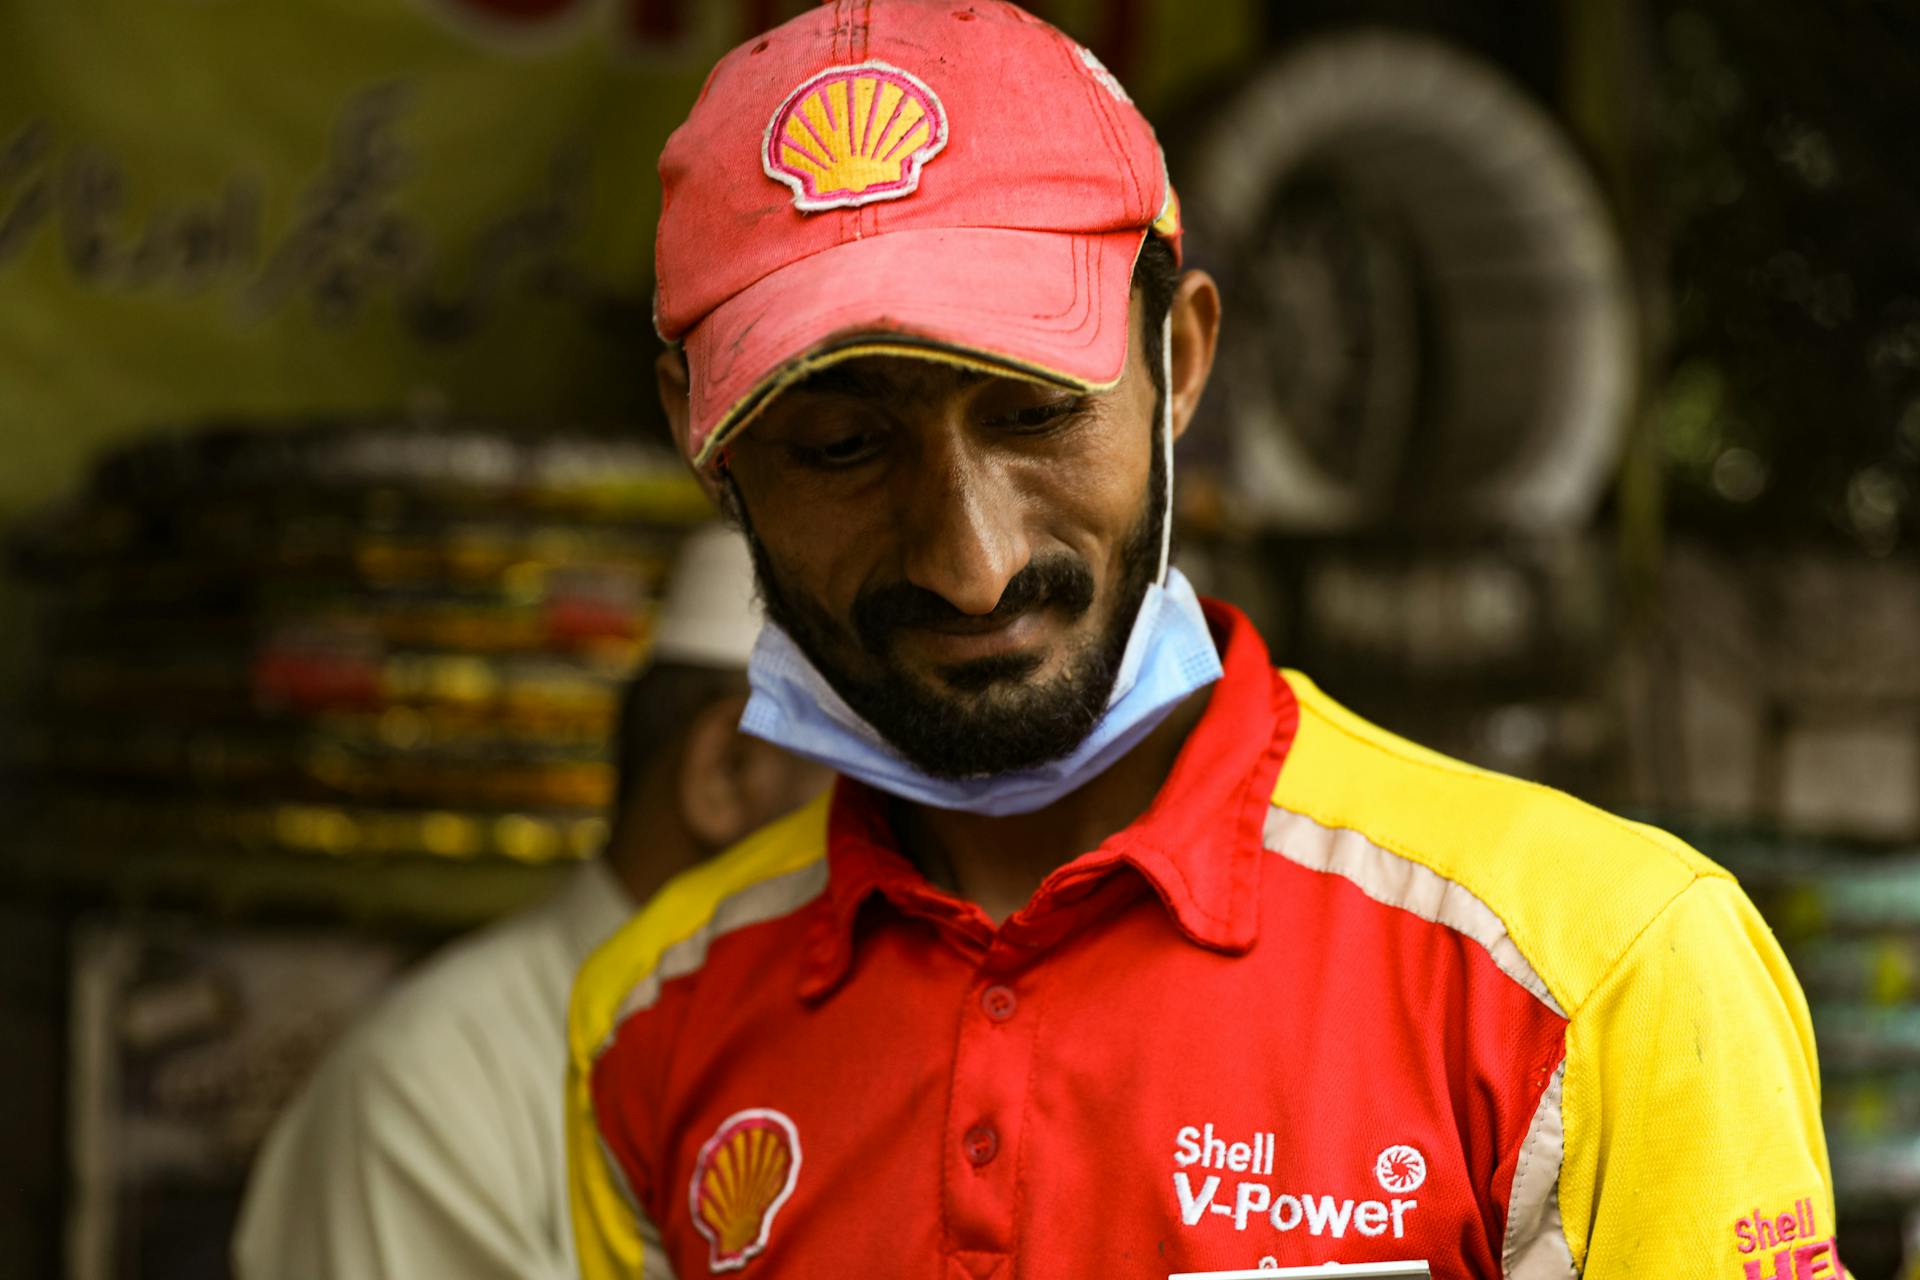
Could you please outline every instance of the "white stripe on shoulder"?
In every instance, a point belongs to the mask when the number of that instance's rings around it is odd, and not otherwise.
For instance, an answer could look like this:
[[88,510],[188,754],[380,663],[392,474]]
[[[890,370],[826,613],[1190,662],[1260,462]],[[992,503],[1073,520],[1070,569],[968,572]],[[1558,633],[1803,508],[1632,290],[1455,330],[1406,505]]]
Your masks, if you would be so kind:
[[1499,969],[1561,1017],[1566,1015],[1526,957],[1510,937],[1503,922],[1485,902],[1462,885],[1413,860],[1376,845],[1356,830],[1327,827],[1304,815],[1276,805],[1270,808],[1263,831],[1265,848],[1307,869],[1343,877],[1374,901],[1412,913],[1422,919],[1448,927],[1479,944]]
[[750,885],[720,900],[708,920],[692,933],[665,948],[652,968],[630,989],[609,1032],[598,1051],[603,1051],[629,1017],[651,1007],[657,1001],[664,983],[698,970],[705,962],[711,942],[727,933],[789,914],[821,895],[828,881],[828,862],[820,857],[795,870]]
[[1558,1202],[1559,1181],[1564,1157],[1562,1102],[1565,1065],[1563,1060],[1544,1091],[1521,1148],[1509,1200],[1506,1231],[1502,1254],[1502,1276],[1507,1280],[1567,1280],[1578,1275],[1566,1240]]

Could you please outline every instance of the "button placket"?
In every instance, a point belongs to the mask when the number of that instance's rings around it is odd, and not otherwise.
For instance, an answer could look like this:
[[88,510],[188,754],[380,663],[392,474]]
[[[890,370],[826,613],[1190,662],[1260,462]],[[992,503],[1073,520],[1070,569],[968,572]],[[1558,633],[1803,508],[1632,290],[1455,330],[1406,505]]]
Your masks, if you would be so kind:
[[1017,993],[1009,983],[986,981],[979,973],[965,992],[960,1011],[943,1173],[945,1248],[951,1253],[975,1256],[1015,1253],[1015,1207],[1019,1201],[1017,1176],[1039,1020],[1034,1016],[1034,989],[1030,970]]

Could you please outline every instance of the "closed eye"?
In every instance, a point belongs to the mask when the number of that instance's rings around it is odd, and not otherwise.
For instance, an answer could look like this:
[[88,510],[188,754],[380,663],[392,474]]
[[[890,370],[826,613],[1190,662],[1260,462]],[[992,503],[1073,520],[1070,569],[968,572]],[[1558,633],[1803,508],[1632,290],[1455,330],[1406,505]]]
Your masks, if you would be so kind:
[[1006,427],[1019,432],[1040,432],[1080,412],[1085,406],[1085,399],[1080,396],[1066,399],[1028,406],[1004,415],[995,421],[993,425]]
[[805,465],[821,469],[840,469],[855,466],[876,455],[883,443],[883,433],[876,431],[862,431],[853,433],[816,445],[793,444],[791,448],[797,460]]

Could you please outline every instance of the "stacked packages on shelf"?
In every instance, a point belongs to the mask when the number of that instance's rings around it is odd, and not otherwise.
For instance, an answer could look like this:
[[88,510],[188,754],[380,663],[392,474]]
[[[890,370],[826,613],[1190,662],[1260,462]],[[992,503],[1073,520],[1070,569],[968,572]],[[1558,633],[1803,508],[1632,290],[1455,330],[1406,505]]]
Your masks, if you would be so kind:
[[1920,1206],[1920,850],[1905,852],[1847,848],[1808,838],[1778,834],[1702,843],[1739,876],[1776,931],[1809,1003],[1820,1057],[1824,1122],[1841,1209],[1884,1215]]
[[678,539],[711,509],[672,451],[625,437],[479,426],[357,422],[223,427],[145,441],[103,459],[80,499],[16,534],[12,560],[40,600],[39,669],[12,753],[34,831],[53,849],[139,856],[180,850],[549,861],[597,853],[613,788],[610,746],[620,686],[646,653],[650,612]]

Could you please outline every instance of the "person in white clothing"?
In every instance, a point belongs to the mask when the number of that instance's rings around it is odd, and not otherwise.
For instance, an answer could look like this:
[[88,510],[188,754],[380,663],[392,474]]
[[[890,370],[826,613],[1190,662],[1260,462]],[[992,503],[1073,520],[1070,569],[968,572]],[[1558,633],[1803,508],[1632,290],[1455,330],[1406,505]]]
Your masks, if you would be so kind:
[[273,1129],[252,1172],[232,1247],[240,1280],[544,1280],[577,1274],[568,1216],[563,1121],[566,1007],[575,970],[664,880],[810,798],[832,775],[736,729],[748,692],[745,669],[759,626],[749,558],[739,535],[716,526],[692,536],[677,561],[656,629],[651,664],[622,697],[616,808],[605,855],[578,868],[549,900],[450,946],[401,983],[334,1049]]

